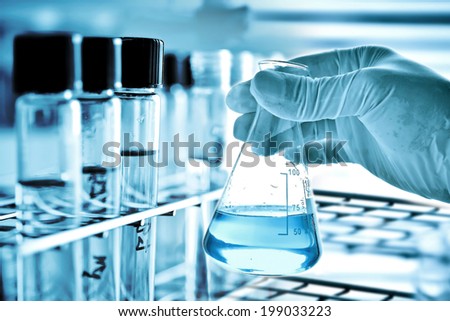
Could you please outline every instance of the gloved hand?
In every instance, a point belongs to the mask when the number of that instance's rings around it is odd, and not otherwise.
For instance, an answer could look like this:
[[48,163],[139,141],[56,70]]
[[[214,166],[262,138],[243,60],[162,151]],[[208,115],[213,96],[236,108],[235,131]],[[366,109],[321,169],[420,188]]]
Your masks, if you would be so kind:
[[366,46],[301,57],[291,60],[307,65],[312,77],[299,76],[277,71],[261,71],[250,81],[235,85],[227,96],[227,103],[232,110],[243,114],[235,122],[234,135],[241,140],[246,140],[258,104],[262,107],[261,118],[256,127],[254,140],[263,140],[263,136],[268,133],[277,140],[290,140],[293,126],[301,126],[305,141],[321,141],[325,136],[325,131],[330,131],[334,141],[346,141],[336,160],[360,164],[377,176],[389,183],[402,189],[430,198],[450,202],[450,81],[424,66],[409,60],[387,48]]

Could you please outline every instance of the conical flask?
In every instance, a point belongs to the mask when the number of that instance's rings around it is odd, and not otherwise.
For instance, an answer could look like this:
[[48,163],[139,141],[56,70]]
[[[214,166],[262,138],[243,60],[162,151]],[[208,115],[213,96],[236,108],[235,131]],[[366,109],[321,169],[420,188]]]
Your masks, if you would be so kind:
[[[321,245],[318,232],[314,199],[302,153],[304,144],[300,123],[278,119],[258,106],[247,141],[243,146],[231,172],[204,239],[203,245],[207,254],[224,267],[236,271],[259,275],[292,275],[309,269],[317,262],[321,254]],[[310,76],[306,66],[289,62],[265,60],[259,64],[261,70],[267,69],[305,76]]]

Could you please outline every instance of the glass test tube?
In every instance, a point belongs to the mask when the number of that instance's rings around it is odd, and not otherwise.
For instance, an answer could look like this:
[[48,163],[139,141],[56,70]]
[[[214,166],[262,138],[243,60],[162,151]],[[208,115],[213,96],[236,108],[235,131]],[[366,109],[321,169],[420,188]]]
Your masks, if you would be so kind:
[[[227,49],[209,52],[193,52],[191,59],[192,73],[195,85],[190,89],[189,104],[189,122],[191,126],[188,130],[188,134],[194,134],[189,150],[188,179],[188,189],[193,192],[200,192],[222,187],[226,180],[227,173],[222,162],[226,145],[227,108],[225,102],[225,97],[230,87],[231,55]],[[194,143],[200,143],[198,147],[191,144]]]
[[[164,63],[164,89],[161,96],[161,149],[162,160],[168,159],[159,170],[159,181],[158,196],[160,202],[168,202],[183,198],[188,193],[185,186],[186,166],[188,156],[186,148],[177,146],[176,141],[183,142],[187,141],[189,89],[192,84],[192,77],[187,56],[181,61],[179,53],[165,54]],[[198,242],[194,245],[186,239],[186,235],[191,235],[191,228],[188,223],[192,221],[195,229],[195,221],[191,220],[193,214],[186,214],[192,209],[181,209],[170,215],[157,217],[158,226],[157,230],[155,296],[156,300],[189,300],[189,298],[198,298],[196,287],[198,278],[195,276],[196,254],[203,251],[197,247]]]
[[19,255],[18,264],[18,299],[29,301],[71,301],[83,299],[80,277],[82,273],[82,245],[81,241],[66,244],[37,253],[24,256]]
[[[170,190],[170,196],[173,197],[183,196],[179,194],[185,194],[185,191],[180,190],[180,186],[184,186],[185,180],[184,174],[185,170],[185,164],[187,160],[187,151],[185,147],[181,148],[174,141],[183,142],[187,141],[186,130],[188,123],[188,96],[187,92],[181,83],[181,64],[177,55],[172,53],[165,55],[164,62],[164,89],[161,96],[161,133],[160,138],[161,162],[161,166],[159,170],[159,191]],[[164,196],[160,192],[159,197]]]
[[[146,210],[157,206],[157,172],[159,153],[160,98],[154,89],[162,85],[163,42],[159,39],[141,38],[122,38],[121,61],[122,88],[115,91],[122,103],[121,129],[122,133],[121,156],[122,178],[121,215],[127,215]],[[150,218],[122,228],[121,269],[121,285],[120,296],[121,300],[151,300],[153,296],[154,274],[155,238],[156,218]]]
[[[230,52],[225,50],[217,51],[197,51],[192,53],[191,60],[192,72],[194,84],[190,91],[189,99],[189,113],[191,128],[187,131],[194,134],[195,142],[200,142],[200,147],[189,149],[188,182],[189,190],[198,193],[222,187],[228,175],[224,159],[226,152],[228,116],[228,109],[225,103],[225,98],[230,87],[231,61],[232,57]],[[201,244],[201,240],[212,217],[214,204],[210,203],[204,203],[201,208],[200,217],[195,217],[199,213],[195,210],[189,209],[186,219],[194,221],[188,224],[198,226],[186,232],[188,244],[200,251],[196,254],[189,250],[187,265],[192,269],[195,265],[195,281],[187,282],[187,295],[201,299],[218,297],[244,283],[248,278],[241,274],[230,272],[211,263],[209,258],[205,258]],[[201,290],[202,285],[207,292]]]
[[[16,124],[18,144],[18,183],[16,189],[16,202],[19,220],[19,231],[26,237],[35,237],[80,226],[81,195],[80,104],[73,96],[75,67],[74,58],[74,47],[80,40],[80,36],[64,33],[54,34],[26,34],[17,36],[14,41],[14,89],[20,96],[16,102]],[[76,276],[79,262],[73,258],[77,253],[69,244],[58,248],[35,255],[19,258],[18,278],[21,280],[18,289],[18,297],[22,300],[71,300],[78,299],[80,293]]]
[[[112,148],[120,146],[120,100],[113,95],[113,91],[115,83],[115,46],[120,44],[120,39],[116,39],[100,37],[84,37],[82,44],[82,77],[83,91],[78,97],[81,104],[82,126],[83,200],[82,207],[83,223],[88,224],[110,218],[120,216],[120,164],[111,152]],[[85,239],[83,246],[84,254],[82,278],[84,300],[119,300],[117,276],[119,272],[115,268],[120,257],[119,239],[120,235],[119,231],[108,231]]]
[[16,219],[12,218],[8,219],[3,219],[2,215],[0,215],[0,301],[13,301],[17,300],[17,258],[16,223]]

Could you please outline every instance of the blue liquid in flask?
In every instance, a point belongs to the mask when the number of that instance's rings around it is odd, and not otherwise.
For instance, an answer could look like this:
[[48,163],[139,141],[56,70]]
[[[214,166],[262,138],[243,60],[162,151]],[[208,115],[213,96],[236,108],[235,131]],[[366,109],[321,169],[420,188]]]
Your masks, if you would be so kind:
[[[310,268],[318,262],[321,252],[321,248],[314,211],[312,204],[307,204],[307,213],[300,212],[287,215],[285,206],[236,206],[218,210],[215,214],[204,240],[204,248],[208,255],[226,267],[246,273],[262,275],[283,275],[300,273]],[[312,203],[312,200],[306,200],[307,203]]]

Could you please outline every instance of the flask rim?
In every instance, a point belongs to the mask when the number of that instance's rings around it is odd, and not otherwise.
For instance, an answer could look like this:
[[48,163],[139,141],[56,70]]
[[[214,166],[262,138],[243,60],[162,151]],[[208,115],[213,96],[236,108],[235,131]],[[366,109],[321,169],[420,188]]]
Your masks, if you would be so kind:
[[306,71],[310,71],[309,70],[308,66],[303,64],[291,61],[290,61],[266,59],[258,62],[259,69],[262,70],[281,68],[289,67],[294,68],[302,69]]

